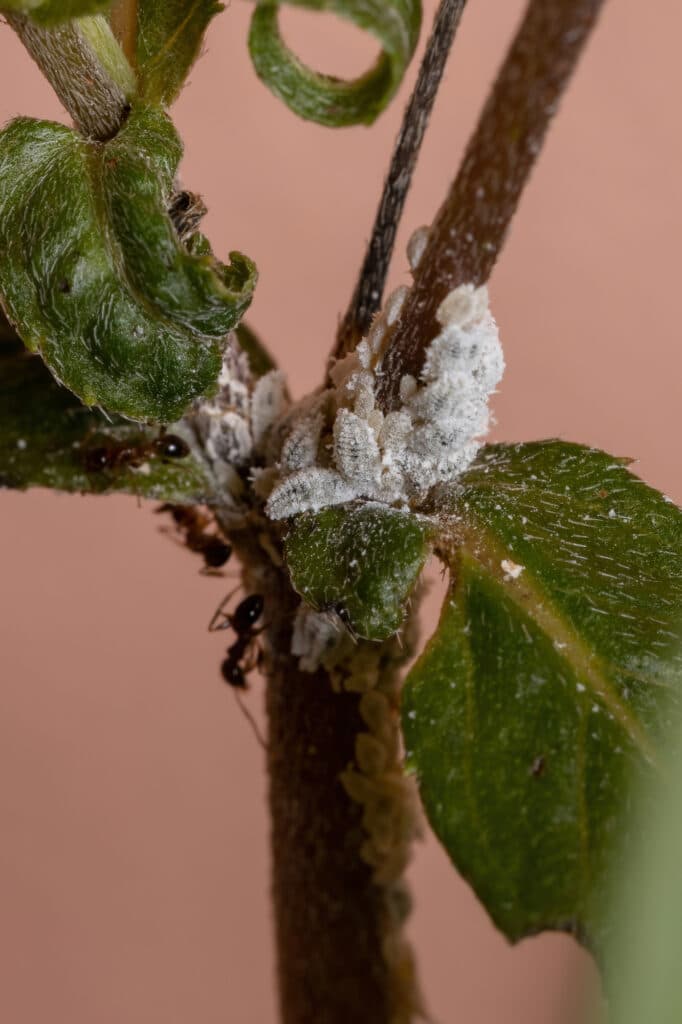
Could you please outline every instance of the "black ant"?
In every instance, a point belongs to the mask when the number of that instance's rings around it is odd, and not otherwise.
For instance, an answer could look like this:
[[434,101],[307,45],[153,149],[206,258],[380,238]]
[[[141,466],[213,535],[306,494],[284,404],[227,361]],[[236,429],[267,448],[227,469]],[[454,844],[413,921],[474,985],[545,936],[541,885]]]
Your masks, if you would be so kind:
[[214,522],[213,517],[205,511],[195,506],[185,506],[166,503],[155,509],[157,513],[170,513],[176,526],[184,535],[184,542],[190,551],[201,555],[204,560],[204,571],[221,569],[231,557],[233,547],[215,532],[209,532],[209,528]]
[[[264,597],[259,594],[249,595],[240,602],[232,614],[225,612],[224,607],[233,595],[234,591],[223,600],[213,616],[208,629],[214,631],[230,628],[236,633],[236,639],[227,650],[226,655],[221,664],[221,674],[225,682],[231,687],[242,712],[249,722],[261,746],[266,747],[257,723],[248,709],[242,701],[242,694],[247,688],[246,675],[261,665],[262,651],[255,643],[257,637],[262,630],[254,628],[262,615],[264,607]],[[245,660],[250,651],[252,655],[249,664],[245,664]]]
[[[247,688],[246,675],[257,667],[261,663],[262,652],[258,648],[247,666],[245,662],[247,654],[254,650],[254,641],[262,630],[253,628],[261,617],[264,609],[264,597],[259,594],[252,594],[243,599],[231,615],[222,610],[233,594],[229,594],[217,609],[209,625],[211,631],[232,628],[236,635],[236,640],[228,649],[221,665],[221,673],[225,682],[234,688],[243,690]],[[224,618],[222,622],[217,622],[220,617]]]
[[103,445],[86,450],[84,459],[86,472],[98,472],[104,470],[113,470],[125,467],[139,467],[148,457],[158,457],[166,460],[185,458],[191,451],[185,441],[177,435],[165,433],[150,441],[145,441],[137,444],[125,443]]

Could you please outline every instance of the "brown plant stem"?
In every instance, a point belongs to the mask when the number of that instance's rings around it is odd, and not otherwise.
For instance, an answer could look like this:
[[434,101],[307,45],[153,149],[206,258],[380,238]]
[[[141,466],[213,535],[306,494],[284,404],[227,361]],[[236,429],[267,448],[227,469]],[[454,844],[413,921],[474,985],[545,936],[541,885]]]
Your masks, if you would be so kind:
[[512,218],[543,143],[548,128],[605,0],[532,0],[491,93],[453,185],[432,226],[427,247],[416,272],[414,283],[383,362],[383,376],[378,399],[385,412],[398,406],[400,379],[405,374],[419,375],[426,349],[439,330],[435,315],[440,304],[450,291],[462,283],[482,284],[487,281],[500,252]]
[[397,231],[423,139],[450,50],[467,0],[441,0],[420,68],[416,84],[406,109],[391,161],[363,265],[349,307],[339,328],[334,356],[340,358],[353,349],[370,327],[373,316],[380,307]]
[[360,853],[367,839],[362,806],[350,798],[340,778],[355,762],[357,736],[368,730],[360,712],[361,694],[335,690],[327,671],[304,672],[290,653],[292,626],[298,602],[287,577],[269,570],[260,583],[267,595],[267,686],[269,799],[271,816],[272,883],[282,1024],[348,1024],[352,1021],[370,1021],[374,1024],[408,1024],[412,1019],[417,996],[409,949],[401,939],[402,926],[408,907],[399,885],[377,883],[373,870]]
[[380,891],[373,885],[371,868],[360,859],[359,851],[363,840],[361,810],[344,792],[339,776],[353,758],[356,735],[361,730],[357,695],[334,694],[324,672],[313,675],[299,672],[292,664],[281,664],[268,681],[270,804],[272,819],[273,884],[282,1024],[346,1024],[350,1021],[372,1020],[373,1024],[387,1024],[391,1020],[387,966],[382,954],[382,903]]

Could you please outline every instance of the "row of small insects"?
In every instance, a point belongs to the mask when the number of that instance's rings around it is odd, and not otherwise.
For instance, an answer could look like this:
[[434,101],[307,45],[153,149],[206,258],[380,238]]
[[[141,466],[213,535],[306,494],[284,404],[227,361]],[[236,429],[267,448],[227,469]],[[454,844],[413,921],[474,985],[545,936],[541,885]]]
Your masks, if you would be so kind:
[[[260,665],[263,653],[256,640],[261,630],[257,626],[263,614],[264,600],[262,595],[252,594],[243,599],[231,614],[224,610],[234,594],[234,590],[224,600],[216,611],[209,625],[211,631],[231,628],[237,637],[228,649],[221,665],[221,674],[226,683],[238,690],[246,689],[246,675]],[[187,444],[180,436],[163,432],[159,437],[136,444],[111,442],[87,449],[84,454],[84,463],[87,473],[93,473],[139,467],[150,458],[158,458],[164,461],[185,458],[191,452]],[[214,521],[210,513],[198,507],[165,504],[157,508],[157,513],[169,513],[188,550],[203,556],[205,573],[215,572],[226,565],[232,553],[232,547],[212,529]]]

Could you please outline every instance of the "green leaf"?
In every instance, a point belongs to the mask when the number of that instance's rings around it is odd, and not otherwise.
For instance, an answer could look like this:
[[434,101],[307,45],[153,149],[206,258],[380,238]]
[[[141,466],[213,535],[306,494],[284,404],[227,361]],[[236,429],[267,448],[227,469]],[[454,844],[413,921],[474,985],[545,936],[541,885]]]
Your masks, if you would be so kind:
[[376,641],[387,639],[399,629],[404,617],[405,605],[429,553],[430,523],[412,514],[377,505],[356,505],[330,507],[318,513],[303,513],[295,519],[285,541],[285,556],[295,590],[317,611],[336,611],[358,637]]
[[546,928],[567,930],[599,943],[603,924],[593,902],[603,889],[628,804],[632,772],[641,773],[654,761],[658,735],[672,696],[679,692],[682,626],[682,512],[630,473],[620,459],[580,446],[554,441],[488,448],[460,484],[439,496],[443,525],[442,552],[451,569],[451,584],[438,629],[408,677],[403,704],[403,726],[410,764],[417,773],[424,803],[434,830],[501,930],[513,941]]
[[383,49],[375,65],[361,77],[353,81],[345,81],[316,72],[302,63],[285,44],[279,30],[279,0],[260,0],[253,15],[249,39],[249,48],[256,72],[266,86],[300,117],[331,127],[372,123],[388,104],[399,86],[417,44],[421,23],[421,0],[288,0],[292,5],[316,11],[330,12],[345,18],[374,35]]
[[2,7],[7,10],[29,15],[35,21],[45,25],[50,25],[76,18],[99,13],[108,9],[111,5],[111,0],[2,0]]
[[196,256],[182,246],[167,211],[182,147],[170,120],[159,109],[135,108],[117,137],[107,144],[89,142],[61,124],[18,118],[0,134],[0,252],[0,296],[9,318],[30,350],[39,351],[57,378],[89,405],[95,404],[137,420],[170,422],[178,418],[194,398],[214,392],[221,364],[221,338],[235,325],[250,302],[256,279],[255,265],[240,253],[231,253],[232,264],[224,267],[209,252]]
[[[123,491],[149,498],[178,503],[206,500],[211,488],[201,465],[191,454],[177,459],[163,459],[152,446],[160,431],[115,418],[111,419],[83,406],[74,395],[56,382],[40,358],[9,344],[0,346],[0,486],[21,489],[38,486],[73,492],[101,493]],[[94,457],[99,449],[109,453],[110,464],[98,469]]]
[[138,26],[137,61],[141,95],[150,102],[169,106],[180,92],[191,67],[199,55],[206,29],[213,17],[223,9],[223,4],[212,0],[138,0]]

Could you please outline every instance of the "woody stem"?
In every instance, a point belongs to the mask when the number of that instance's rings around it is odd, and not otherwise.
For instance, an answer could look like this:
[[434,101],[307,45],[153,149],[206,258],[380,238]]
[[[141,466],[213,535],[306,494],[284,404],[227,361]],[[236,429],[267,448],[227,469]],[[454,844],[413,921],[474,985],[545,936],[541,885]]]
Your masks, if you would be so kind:
[[462,283],[484,284],[488,279],[501,250],[513,216],[543,144],[552,119],[601,10],[604,0],[530,0],[527,11],[485,106],[458,173],[430,231],[428,244],[415,274],[415,280],[384,361],[378,400],[385,411],[398,407],[400,380],[404,374],[419,375],[426,349],[439,330],[436,318],[437,308],[450,291]]

